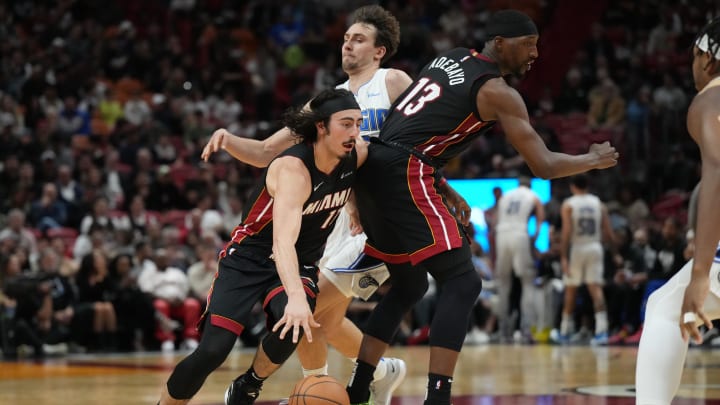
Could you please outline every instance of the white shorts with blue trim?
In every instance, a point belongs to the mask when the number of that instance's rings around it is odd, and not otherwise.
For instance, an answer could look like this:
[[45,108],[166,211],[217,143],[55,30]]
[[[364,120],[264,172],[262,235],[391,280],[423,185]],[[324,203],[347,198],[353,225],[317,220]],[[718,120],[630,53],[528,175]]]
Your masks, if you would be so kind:
[[323,256],[319,263],[320,270],[325,277],[337,287],[339,291],[347,297],[356,297],[366,300],[389,278],[389,273],[384,263],[363,253],[365,242],[367,238],[364,233],[354,236],[350,236],[350,218],[345,209],[343,209],[337,219],[333,230],[328,239]]

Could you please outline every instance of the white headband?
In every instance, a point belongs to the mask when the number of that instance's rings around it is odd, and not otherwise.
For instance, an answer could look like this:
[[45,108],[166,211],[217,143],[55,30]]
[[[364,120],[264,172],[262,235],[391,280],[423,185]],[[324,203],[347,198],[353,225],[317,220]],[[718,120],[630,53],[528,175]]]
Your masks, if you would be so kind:
[[[710,46],[710,39],[708,35],[709,34],[704,34],[702,37],[698,38],[696,42],[696,46],[703,52],[709,52]],[[715,53],[710,55],[716,60],[720,60],[720,47],[718,47],[718,48]]]

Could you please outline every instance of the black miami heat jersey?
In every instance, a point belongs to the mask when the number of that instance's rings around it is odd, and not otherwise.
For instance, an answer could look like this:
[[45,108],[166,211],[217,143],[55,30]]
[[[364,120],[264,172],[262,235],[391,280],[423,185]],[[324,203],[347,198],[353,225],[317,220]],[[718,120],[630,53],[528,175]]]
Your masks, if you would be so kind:
[[483,133],[493,125],[495,121],[482,121],[477,111],[475,98],[478,88],[489,79],[501,76],[498,66],[489,59],[473,50],[465,48],[457,48],[440,54],[424,67],[412,85],[395,101],[380,133],[380,139],[413,147],[418,151],[423,153],[441,166],[464,150],[470,141]]
[[[346,158],[341,161],[332,173],[327,175],[318,170],[315,165],[312,145],[301,143],[286,150],[278,156],[294,156],[302,160],[309,171],[312,185],[312,192],[304,204],[300,232],[295,246],[300,264],[314,264],[321,258],[325,244],[337,217],[350,195],[357,168],[357,155],[355,150]],[[269,195],[266,185],[267,169],[261,177],[262,181],[250,197],[243,214],[244,221],[234,229],[231,235],[232,242],[259,251],[264,257],[272,256],[273,226],[282,226],[282,224],[274,224],[272,220],[273,208],[273,198]]]

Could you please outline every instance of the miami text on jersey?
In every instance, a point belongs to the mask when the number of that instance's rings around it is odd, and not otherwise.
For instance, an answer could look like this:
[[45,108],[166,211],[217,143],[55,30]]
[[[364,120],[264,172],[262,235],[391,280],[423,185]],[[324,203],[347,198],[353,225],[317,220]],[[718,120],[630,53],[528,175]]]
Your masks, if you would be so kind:
[[347,189],[329,194],[326,195],[322,198],[307,204],[303,212],[303,215],[311,215],[324,210],[333,209],[343,206],[347,201],[350,195],[351,188],[347,188]]

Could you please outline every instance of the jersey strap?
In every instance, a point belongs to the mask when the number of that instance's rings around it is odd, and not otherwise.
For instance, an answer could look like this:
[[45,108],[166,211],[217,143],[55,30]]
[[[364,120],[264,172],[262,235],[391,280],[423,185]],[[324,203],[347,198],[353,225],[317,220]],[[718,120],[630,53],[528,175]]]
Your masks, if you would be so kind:
[[414,156],[424,163],[438,170],[443,167],[433,159],[425,154],[407,145],[400,143],[392,141],[383,140],[377,137],[375,137],[370,139],[370,142],[375,143],[381,144],[389,147],[393,149],[399,150],[410,154]]

